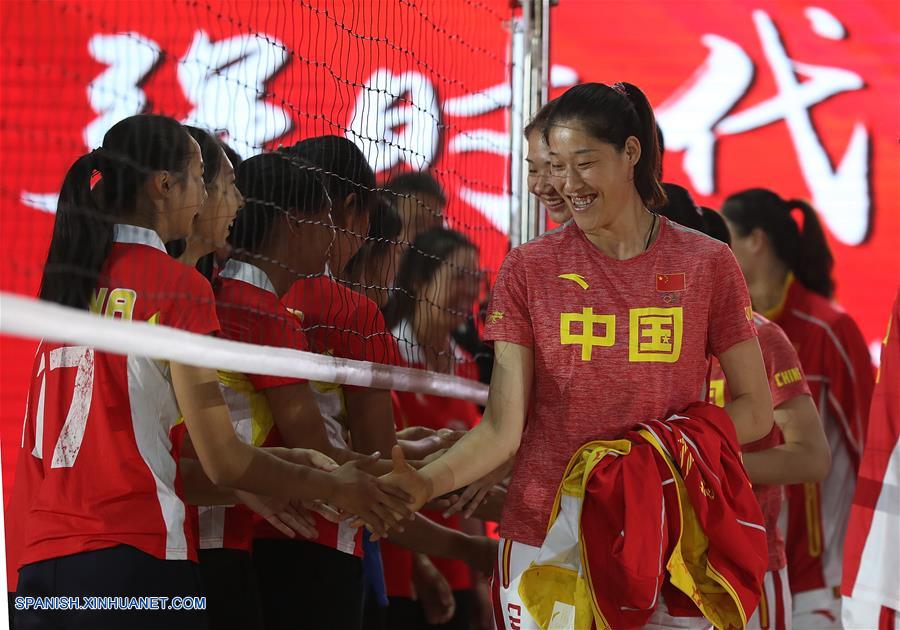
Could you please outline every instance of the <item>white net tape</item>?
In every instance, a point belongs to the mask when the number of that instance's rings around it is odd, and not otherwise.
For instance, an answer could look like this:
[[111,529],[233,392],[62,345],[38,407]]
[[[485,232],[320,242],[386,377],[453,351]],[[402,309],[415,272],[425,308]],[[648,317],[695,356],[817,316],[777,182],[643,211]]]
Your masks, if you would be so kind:
[[203,367],[248,373],[300,378],[317,381],[421,393],[463,399],[483,406],[487,399],[487,386],[468,379],[420,370],[338,358],[307,352],[231,341],[142,322],[97,317],[89,312],[64,307],[51,303],[22,297],[0,291],[0,329],[4,334],[86,346],[110,353],[145,356]]

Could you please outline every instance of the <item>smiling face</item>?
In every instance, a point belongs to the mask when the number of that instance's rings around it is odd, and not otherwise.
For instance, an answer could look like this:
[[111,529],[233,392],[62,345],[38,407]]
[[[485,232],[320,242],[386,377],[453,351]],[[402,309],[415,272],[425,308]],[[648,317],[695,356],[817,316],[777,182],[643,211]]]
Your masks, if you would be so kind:
[[526,160],[528,164],[528,176],[527,181],[528,191],[537,197],[543,205],[552,221],[558,224],[566,223],[571,217],[571,213],[566,205],[565,199],[556,191],[551,182],[550,164],[551,164],[549,147],[538,130],[533,130],[527,138],[528,150]]
[[551,163],[551,180],[554,188],[565,200],[575,222],[585,232],[606,228],[614,222],[622,209],[637,193],[634,184],[634,166],[640,158],[640,143],[632,136],[627,139],[622,149],[592,136],[576,121],[562,122],[551,127],[549,133],[549,147]]
[[417,297],[421,305],[427,305],[429,312],[426,320],[431,325],[443,327],[448,334],[462,323],[471,312],[474,305],[479,296],[480,280],[478,273],[478,251],[472,247],[458,247],[440,266],[431,278],[418,292]]
[[230,229],[238,210],[243,204],[243,199],[235,184],[234,168],[224,152],[219,149],[221,153],[220,158],[220,166],[215,178],[206,186],[207,194],[207,199],[194,222],[194,229],[190,240],[195,241],[208,251],[214,251],[224,246]]

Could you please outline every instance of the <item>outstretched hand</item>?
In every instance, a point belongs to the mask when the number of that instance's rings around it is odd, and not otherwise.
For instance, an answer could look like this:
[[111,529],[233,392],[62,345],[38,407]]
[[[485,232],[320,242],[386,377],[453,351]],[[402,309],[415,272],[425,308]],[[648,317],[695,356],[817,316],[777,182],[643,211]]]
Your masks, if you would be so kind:
[[263,496],[240,490],[233,490],[240,501],[250,509],[262,517],[270,524],[284,534],[292,538],[299,534],[308,539],[314,539],[318,537],[313,516],[302,504],[293,500]]
[[412,516],[413,512],[408,506],[413,500],[413,496],[404,491],[399,485],[386,484],[363,470],[378,461],[381,454],[377,452],[367,457],[346,463],[332,472],[337,482],[337,486],[329,503],[343,511],[358,517],[353,526],[366,525],[373,533],[375,539],[385,537],[390,529],[403,530],[401,522]]
[[[399,445],[395,445],[392,450],[393,470],[378,479],[378,486],[385,492],[393,494],[400,492],[409,498],[405,506],[409,514],[413,514],[421,508],[430,496],[430,485],[425,477],[407,463],[402,449]],[[371,540],[377,540],[384,536],[374,530]]]

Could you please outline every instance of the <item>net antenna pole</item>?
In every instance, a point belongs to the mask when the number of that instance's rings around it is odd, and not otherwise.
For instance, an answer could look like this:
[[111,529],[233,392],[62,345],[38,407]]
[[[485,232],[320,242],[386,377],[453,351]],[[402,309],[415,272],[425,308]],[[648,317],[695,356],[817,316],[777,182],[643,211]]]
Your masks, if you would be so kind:
[[510,175],[512,197],[510,224],[510,239],[512,248],[534,238],[545,230],[546,224],[545,212],[536,199],[528,193],[527,184],[528,167],[525,161],[527,147],[523,134],[524,128],[548,99],[549,75],[550,8],[558,2],[554,0],[517,0],[522,14],[513,21],[512,50],[511,148]]

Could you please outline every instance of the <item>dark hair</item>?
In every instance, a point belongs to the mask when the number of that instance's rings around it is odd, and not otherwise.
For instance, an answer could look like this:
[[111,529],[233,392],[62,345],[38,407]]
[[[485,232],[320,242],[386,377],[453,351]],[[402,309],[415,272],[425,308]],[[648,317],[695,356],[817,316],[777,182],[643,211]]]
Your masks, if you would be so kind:
[[236,170],[236,186],[245,199],[244,205],[239,211],[232,226],[228,239],[229,244],[237,250],[257,255],[265,245],[273,228],[282,216],[301,218],[319,212],[329,204],[329,199],[314,165],[279,152],[257,155],[242,162]]
[[328,135],[305,139],[282,151],[290,155],[309,162],[321,171],[321,179],[335,205],[334,212],[339,213],[344,211],[344,200],[351,194],[355,194],[357,199],[356,208],[358,212],[368,213],[373,212],[377,194],[375,174],[362,152],[352,141],[340,136]]
[[[777,194],[767,189],[751,189],[729,196],[724,202],[722,212],[725,218],[736,226],[739,234],[745,236],[758,227],[768,236],[777,257],[787,265],[800,283],[810,290],[829,299],[834,295],[835,284],[832,275],[834,260],[815,210],[807,203],[799,199],[784,200]],[[794,209],[800,212],[799,225],[794,216]]]
[[402,321],[411,319],[415,311],[417,291],[431,280],[445,261],[458,249],[467,248],[475,249],[475,245],[465,236],[459,232],[445,228],[432,228],[420,234],[402,257],[390,299],[384,308],[384,318],[389,329],[393,328]]
[[231,163],[233,168],[236,170],[243,161],[243,159],[230,145],[220,138],[219,137],[219,142],[224,153]]
[[699,231],[704,232],[705,226],[701,212],[695,203],[688,190],[681,186],[669,183],[663,183],[662,186],[665,191],[667,202],[653,211],[658,214],[686,227]]
[[345,278],[354,279],[359,278],[365,267],[381,257],[392,248],[399,247],[397,240],[402,230],[402,220],[395,207],[385,199],[381,199],[372,213],[367,239],[363,245],[345,266],[342,274]]
[[707,207],[700,207],[703,216],[705,227],[704,231],[709,236],[730,246],[731,240],[727,225],[719,212]]
[[[115,223],[128,217],[133,211],[142,185],[153,171],[184,172],[189,161],[189,137],[183,126],[172,118],[156,115],[137,115],[123,119],[107,131],[101,147],[78,158],[68,171],[62,184],[52,236],[40,288],[40,299],[87,310],[101,270],[113,243]],[[91,183],[94,173],[99,173],[101,179],[92,190]]]
[[591,136],[622,150],[628,137],[634,136],[640,142],[641,154],[634,170],[634,184],[644,204],[652,210],[665,203],[666,197],[659,181],[661,159],[656,121],[650,104],[643,92],[637,87],[629,83],[618,83],[613,87],[598,83],[585,83],[574,86],[558,97],[548,113],[544,133],[546,137],[549,127],[568,121],[578,121]]
[[524,127],[524,135],[526,139],[531,135],[531,133],[536,131],[543,134],[551,111],[555,106],[557,99],[553,99],[542,106],[534,116],[530,122]]
[[398,195],[414,195],[423,194],[430,195],[438,199],[441,205],[445,205],[447,201],[445,192],[439,182],[428,171],[411,171],[394,176],[385,186],[389,192]]

